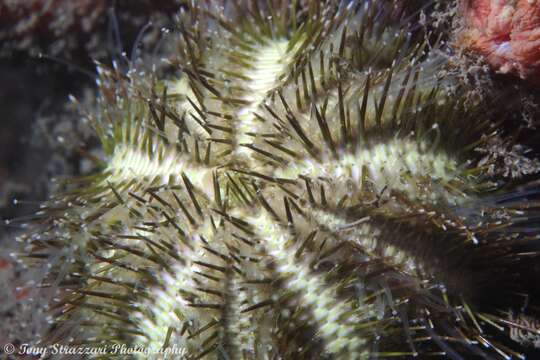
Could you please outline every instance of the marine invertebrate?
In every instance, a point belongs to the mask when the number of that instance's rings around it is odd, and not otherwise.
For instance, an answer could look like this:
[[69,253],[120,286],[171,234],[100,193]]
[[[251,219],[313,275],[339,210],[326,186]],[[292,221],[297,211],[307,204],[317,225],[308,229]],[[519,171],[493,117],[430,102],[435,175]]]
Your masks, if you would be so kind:
[[[504,134],[483,109],[466,107],[462,98],[445,93],[444,84],[453,80],[437,78],[437,70],[445,64],[430,33],[408,27],[388,11],[394,2],[349,1],[305,2],[270,1],[264,6],[255,0],[196,4],[181,16],[174,56],[167,60],[181,75],[162,77],[153,72],[99,68],[100,114],[90,115],[108,157],[100,173],[78,180],[70,193],[61,195],[42,208],[48,222],[30,240],[29,258],[55,258],[43,284],[60,293],[52,300],[53,326],[45,342],[111,346],[125,344],[152,351],[175,347],[186,349],[188,358],[283,359],[369,359],[379,357],[519,357],[520,344],[535,344],[537,310],[533,284],[519,279],[538,258],[537,240],[528,221],[535,216],[534,189],[503,194],[511,184],[500,173],[487,171],[498,158],[481,156],[475,149]],[[531,295],[525,307],[522,294]]]
[[540,39],[540,4],[533,0],[506,1],[486,0],[464,0],[461,5],[461,11],[465,20],[465,28],[460,37],[463,46],[485,57],[487,61],[496,72],[513,74],[534,83],[539,83]]

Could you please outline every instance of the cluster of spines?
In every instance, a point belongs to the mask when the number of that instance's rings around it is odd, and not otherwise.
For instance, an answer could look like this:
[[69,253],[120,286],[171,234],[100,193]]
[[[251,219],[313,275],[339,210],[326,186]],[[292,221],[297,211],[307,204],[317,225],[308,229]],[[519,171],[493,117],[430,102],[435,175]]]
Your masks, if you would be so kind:
[[[63,248],[65,255],[47,280],[62,293],[52,306],[59,311],[48,341],[68,338],[73,343],[98,344],[126,343],[156,349],[174,344],[187,348],[190,359],[227,357],[235,359],[312,358],[370,359],[375,357],[444,355],[453,359],[481,356],[520,357],[507,344],[489,336],[488,326],[531,344],[539,334],[527,314],[504,316],[521,286],[512,276],[526,268],[524,258],[537,259],[533,237],[522,234],[514,224],[533,215],[531,210],[510,209],[482,199],[498,184],[474,166],[473,150],[496,132],[487,116],[444,93],[444,81],[433,76],[442,62],[428,42],[429,34],[400,29],[404,24],[384,13],[394,2],[350,1],[329,3],[273,1],[262,7],[258,1],[233,1],[220,8],[213,3],[195,4],[180,18],[177,48],[169,63],[181,70],[181,78],[157,81],[154,74],[133,71],[127,75],[100,67],[101,115],[94,122],[108,158],[102,173],[89,178],[44,209],[51,217],[51,229],[35,242],[30,257],[42,258]],[[502,284],[501,299],[484,309],[478,298],[489,276],[497,276]],[[464,209],[478,203],[481,217],[463,217]]]

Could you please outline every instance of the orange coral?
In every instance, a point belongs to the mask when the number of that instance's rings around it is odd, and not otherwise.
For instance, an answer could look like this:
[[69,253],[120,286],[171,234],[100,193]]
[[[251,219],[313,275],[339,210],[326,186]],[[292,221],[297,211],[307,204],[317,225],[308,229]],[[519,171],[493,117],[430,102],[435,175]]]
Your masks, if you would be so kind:
[[513,74],[534,83],[540,84],[540,0],[463,0],[461,4],[461,11],[464,18],[465,28],[462,32],[458,44],[483,56],[496,72],[507,74]]

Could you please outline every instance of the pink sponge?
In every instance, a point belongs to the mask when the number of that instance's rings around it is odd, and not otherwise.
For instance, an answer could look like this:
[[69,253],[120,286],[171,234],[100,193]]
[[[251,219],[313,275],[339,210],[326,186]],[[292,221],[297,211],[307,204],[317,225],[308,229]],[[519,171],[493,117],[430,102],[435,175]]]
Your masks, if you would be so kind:
[[463,0],[461,4],[461,11],[465,21],[465,28],[461,33],[458,44],[483,56],[496,72],[507,74],[513,74],[536,84],[540,84],[540,0]]

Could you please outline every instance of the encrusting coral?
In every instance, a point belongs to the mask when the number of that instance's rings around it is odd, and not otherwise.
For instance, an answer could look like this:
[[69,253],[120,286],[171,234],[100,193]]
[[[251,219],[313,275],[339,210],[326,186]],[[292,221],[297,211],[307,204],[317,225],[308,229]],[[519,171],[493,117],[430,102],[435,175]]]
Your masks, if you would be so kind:
[[[52,327],[41,343],[112,347],[122,344],[151,352],[175,347],[183,349],[187,359],[363,359],[399,357],[466,359],[481,358],[520,358],[525,347],[539,344],[538,305],[533,283],[526,280],[539,258],[534,188],[514,189],[510,178],[493,169],[501,159],[480,152],[507,135],[485,108],[468,106],[459,91],[445,92],[454,79],[436,77],[446,62],[436,31],[417,26],[419,13],[398,16],[392,1],[239,1],[194,3],[179,16],[177,33],[168,38],[176,51],[166,59],[178,76],[148,70],[99,67],[100,112],[87,114],[102,142],[106,158],[101,172],[68,183],[72,189],[43,205],[41,227],[26,239],[30,243],[27,258],[51,264],[41,286],[54,292],[50,305]],[[143,352],[131,356],[143,358],[167,357]]]

